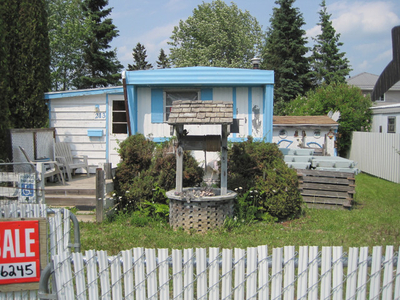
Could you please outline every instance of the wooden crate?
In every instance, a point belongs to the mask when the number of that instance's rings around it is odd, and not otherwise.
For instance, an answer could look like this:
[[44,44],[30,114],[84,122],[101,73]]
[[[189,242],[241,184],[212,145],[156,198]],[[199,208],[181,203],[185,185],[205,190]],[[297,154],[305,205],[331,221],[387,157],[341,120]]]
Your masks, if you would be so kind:
[[355,193],[355,181],[354,174],[350,173],[329,171],[311,170],[296,170],[299,178],[299,188],[303,197],[303,201],[307,204],[307,206],[312,208],[335,209],[342,209],[340,208],[348,209],[352,207],[353,198]]

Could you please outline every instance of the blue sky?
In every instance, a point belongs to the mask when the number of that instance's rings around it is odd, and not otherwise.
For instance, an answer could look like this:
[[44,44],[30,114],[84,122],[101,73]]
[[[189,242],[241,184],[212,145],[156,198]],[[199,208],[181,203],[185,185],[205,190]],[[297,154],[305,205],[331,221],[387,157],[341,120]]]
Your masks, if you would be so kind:
[[[353,69],[350,75],[354,76],[363,72],[367,72],[379,75],[392,59],[392,51],[391,28],[400,25],[400,0],[387,1],[365,0],[356,1],[336,0],[326,0],[327,9],[337,33],[341,34],[340,41],[344,43],[340,50],[345,52]],[[125,68],[133,63],[132,50],[139,41],[147,50],[148,60],[154,67],[161,48],[169,54],[169,47],[167,43],[170,39],[174,26],[177,26],[180,20],[185,20],[192,15],[193,9],[204,2],[200,0],[132,0],[128,1],[116,0],[109,0],[109,6],[114,8],[110,16],[119,31],[119,36],[112,41],[111,46],[117,49],[118,58]],[[268,28],[273,9],[276,5],[274,0],[237,0],[233,2],[243,11],[247,10],[254,17],[258,20],[264,31]],[[306,25],[302,27],[307,33],[309,45],[312,45],[312,39],[319,31],[317,24],[319,20],[320,0],[298,0],[293,4],[302,12]],[[230,5],[232,1],[224,1]]]

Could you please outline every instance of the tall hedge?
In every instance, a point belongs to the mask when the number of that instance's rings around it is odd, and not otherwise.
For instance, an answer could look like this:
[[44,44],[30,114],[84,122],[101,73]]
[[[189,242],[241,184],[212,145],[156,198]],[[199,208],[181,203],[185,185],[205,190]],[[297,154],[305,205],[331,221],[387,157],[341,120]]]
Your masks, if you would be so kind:
[[5,54],[4,65],[1,76],[0,94],[2,94],[3,102],[7,101],[8,107],[8,111],[4,111],[5,116],[9,113],[10,128],[39,128],[46,125],[48,118],[48,110],[42,95],[50,89],[50,55],[47,23],[46,0],[11,0],[7,1],[2,1],[0,7],[2,22],[1,28],[4,41],[1,46]]
[[254,141],[250,136],[246,142],[234,143],[228,152],[228,188],[238,192],[238,199],[236,215],[240,218],[272,219],[279,220],[296,217],[301,211],[302,198],[298,189],[298,179],[295,170],[289,168],[283,160],[283,155],[276,144]]
[[[119,153],[121,157],[121,162],[118,166],[116,171],[115,184],[116,194],[120,210],[140,210],[146,201],[150,201],[164,204],[168,202],[164,192],[175,188],[176,166],[176,160],[175,155],[171,154],[172,145],[170,141],[162,144],[158,144],[145,138],[142,134],[137,134],[129,137],[124,141],[120,145]],[[187,152],[185,152],[183,163],[184,167],[183,176],[183,186],[197,186],[201,184],[203,179],[203,169],[199,167],[197,161]]]

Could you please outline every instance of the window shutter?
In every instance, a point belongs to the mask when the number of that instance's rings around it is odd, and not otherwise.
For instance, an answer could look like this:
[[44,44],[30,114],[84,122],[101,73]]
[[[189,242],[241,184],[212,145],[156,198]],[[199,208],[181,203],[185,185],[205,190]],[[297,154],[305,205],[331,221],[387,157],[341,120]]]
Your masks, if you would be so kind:
[[154,123],[163,123],[164,121],[164,110],[163,89],[152,89],[151,92],[151,122]]
[[203,100],[213,100],[213,89],[211,88],[202,88],[201,91],[200,99]]

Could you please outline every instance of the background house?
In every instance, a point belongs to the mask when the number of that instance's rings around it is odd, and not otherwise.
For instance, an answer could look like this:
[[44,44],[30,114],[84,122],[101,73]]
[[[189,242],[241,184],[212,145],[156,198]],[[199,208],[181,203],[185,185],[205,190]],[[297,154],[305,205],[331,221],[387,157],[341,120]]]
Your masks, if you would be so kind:
[[372,121],[371,132],[386,133],[395,133],[400,134],[400,103],[396,103],[394,104],[390,104],[371,107],[372,115]]
[[[228,101],[233,103],[233,117],[236,121],[236,130],[231,129],[229,141],[242,141],[249,135],[256,139],[272,142],[273,91],[274,77],[273,71],[263,70],[204,67],[179,68],[135,71],[123,72],[124,87],[104,88],[59,92],[46,93],[45,98],[48,102],[50,114],[50,127],[56,128],[56,141],[69,142],[74,155],[88,155],[90,165],[94,166],[107,162],[112,163],[114,168],[119,161],[117,149],[119,141],[123,140],[130,134],[140,133],[158,142],[166,140],[175,134],[171,131],[171,126],[167,123],[172,102],[178,99]],[[192,134],[220,134],[220,126],[200,126],[192,125],[185,128]],[[201,161],[202,153],[196,153],[196,158]],[[209,162],[213,157],[206,157]]]
[[[380,76],[365,72],[357,75],[353,77],[347,78],[347,83],[350,85],[356,86],[360,88],[365,96],[367,95],[371,95],[375,85],[379,77]],[[385,93],[378,99],[370,99],[377,105],[384,105],[396,103],[400,103],[400,82],[397,82]]]

